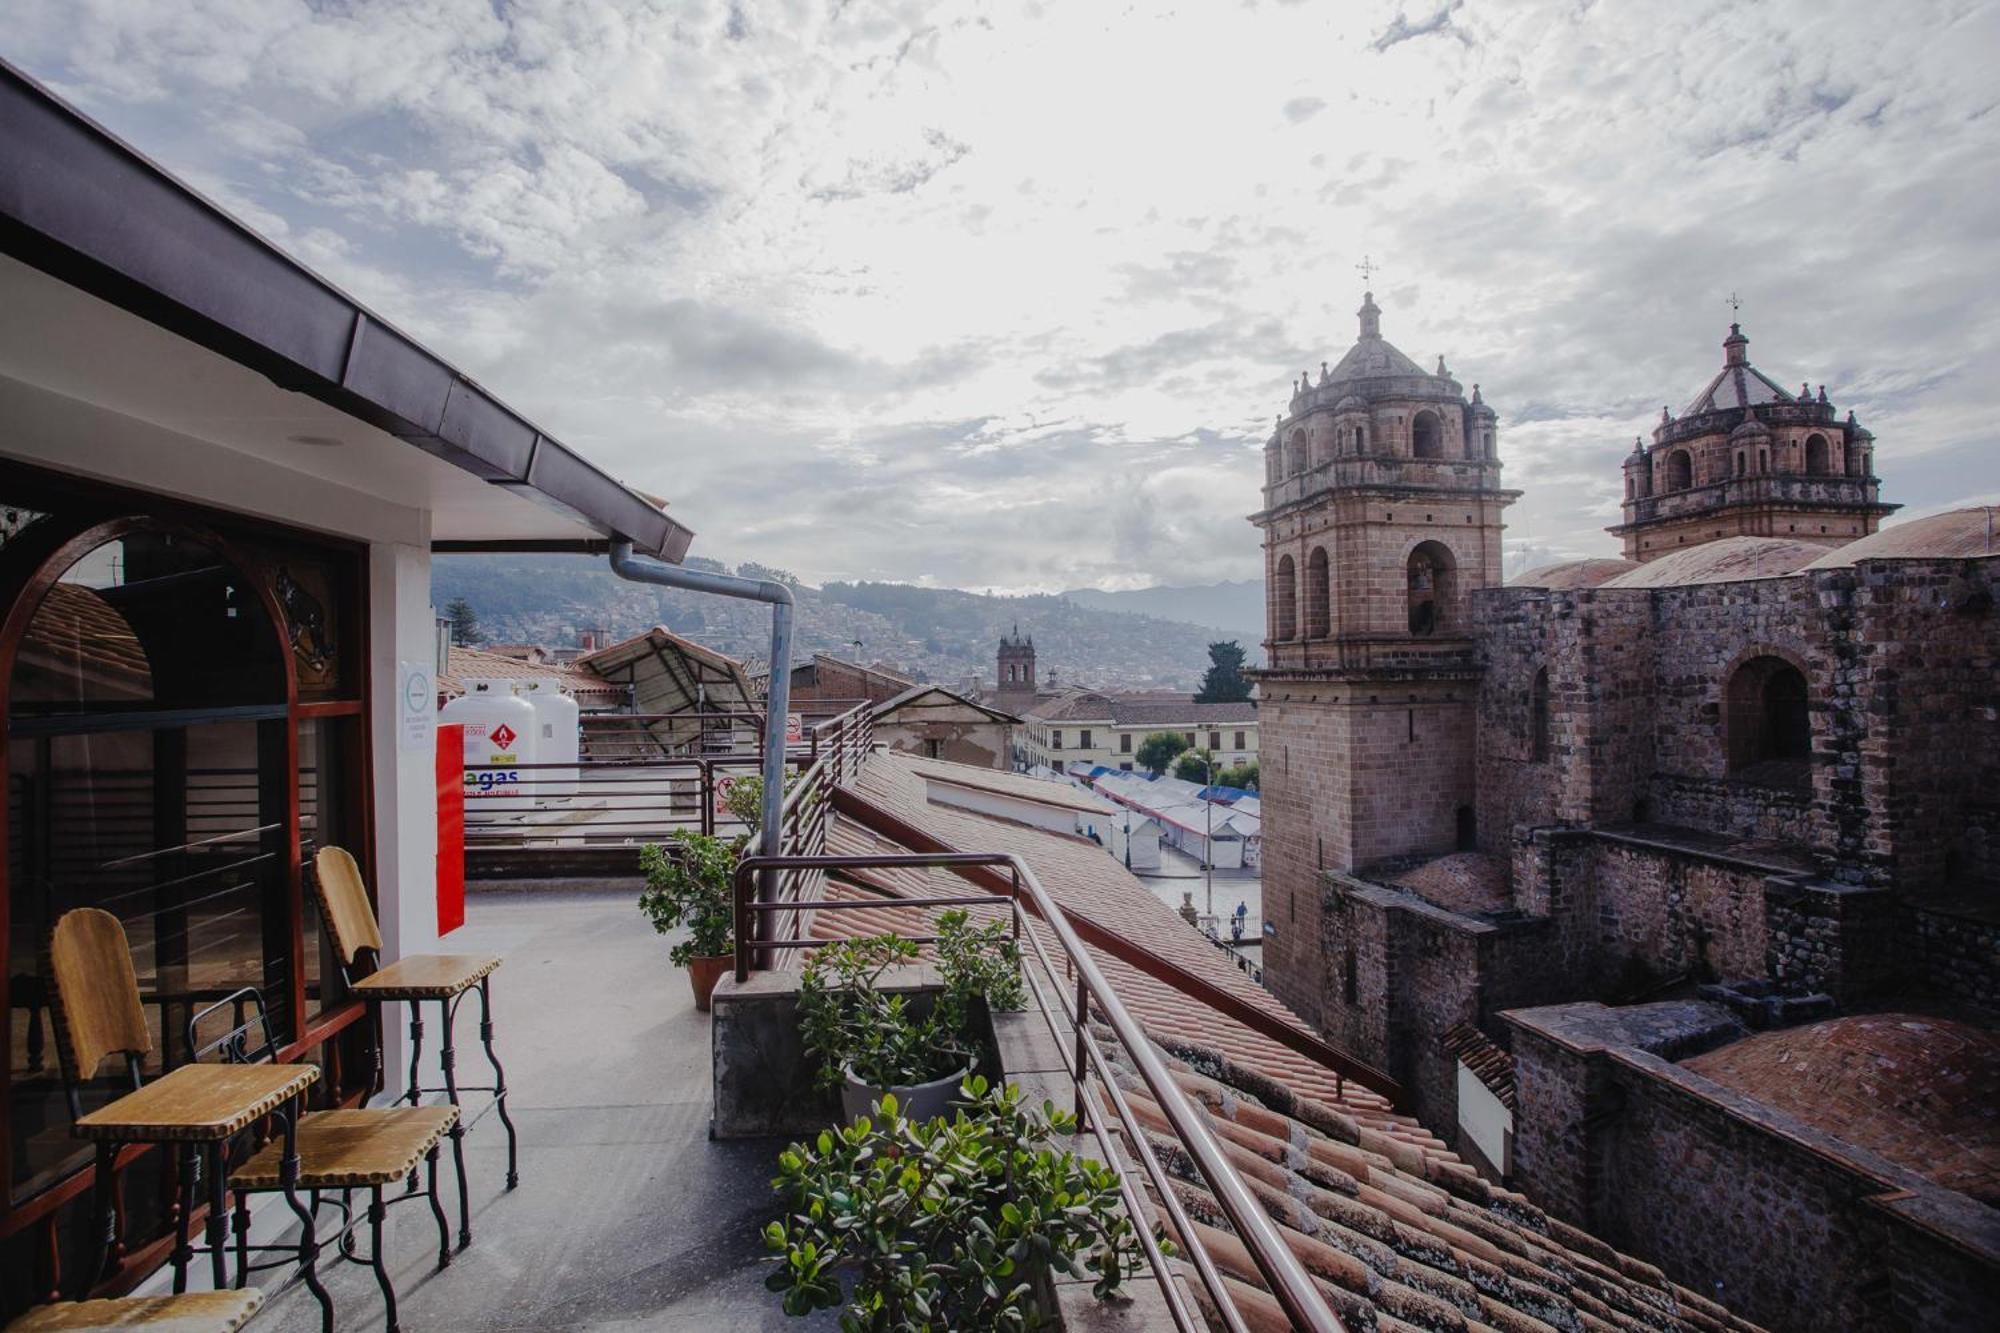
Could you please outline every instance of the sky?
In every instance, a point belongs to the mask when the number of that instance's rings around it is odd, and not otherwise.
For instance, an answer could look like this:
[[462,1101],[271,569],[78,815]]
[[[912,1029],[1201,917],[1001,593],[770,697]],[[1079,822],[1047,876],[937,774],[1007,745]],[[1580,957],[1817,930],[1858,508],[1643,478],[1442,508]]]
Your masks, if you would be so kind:
[[1508,568],[1615,551],[1622,457],[1717,370],[1735,293],[1754,364],[1787,386],[1809,380],[1874,431],[1884,496],[1912,515],[2000,498],[1995,422],[2000,336],[1994,264],[2000,233],[2000,12],[1969,0],[1222,3],[638,3],[633,0],[10,0],[0,53],[629,484],[667,498],[704,555],[787,567],[808,580],[879,579],[1008,591],[1201,583],[1257,576],[1262,448],[1297,376],[1351,346],[1367,257],[1389,340],[1425,366],[1441,356],[1498,411],[1505,484],[1525,491],[1509,514]]

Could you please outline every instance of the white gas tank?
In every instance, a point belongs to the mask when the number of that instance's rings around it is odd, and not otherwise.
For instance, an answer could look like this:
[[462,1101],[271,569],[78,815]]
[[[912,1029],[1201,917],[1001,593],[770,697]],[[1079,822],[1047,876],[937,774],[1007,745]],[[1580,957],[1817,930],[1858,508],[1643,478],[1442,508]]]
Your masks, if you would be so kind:
[[513,682],[503,679],[474,679],[466,681],[467,693],[447,702],[439,713],[439,722],[464,724],[465,789],[468,799],[499,800],[508,805],[532,801],[536,793],[535,771],[519,767],[539,762],[539,719],[534,704],[512,693]]
[[545,798],[573,796],[577,792],[579,771],[575,766],[580,756],[580,708],[574,699],[562,692],[559,682],[550,678],[538,678],[523,683],[518,694],[535,709],[537,721],[536,739],[538,762],[543,765],[572,765],[568,767],[542,768],[534,774],[538,797]]

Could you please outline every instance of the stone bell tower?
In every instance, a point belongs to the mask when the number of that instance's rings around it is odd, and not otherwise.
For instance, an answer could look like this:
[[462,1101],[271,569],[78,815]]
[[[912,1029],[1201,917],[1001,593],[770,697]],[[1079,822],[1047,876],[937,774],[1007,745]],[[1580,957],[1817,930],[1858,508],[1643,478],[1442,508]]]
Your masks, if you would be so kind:
[[1010,634],[1001,636],[998,651],[996,684],[998,691],[1004,693],[1025,691],[1031,694],[1036,688],[1036,656],[1032,636],[1022,636],[1016,624]]
[[1359,339],[1336,364],[1299,380],[1267,446],[1264,508],[1249,519],[1263,532],[1267,598],[1266,667],[1258,672],[1264,826],[1265,966],[1274,991],[1318,1023],[1330,973],[1321,948],[1321,870],[1355,870],[1391,858],[1474,846],[1474,727],[1477,669],[1468,620],[1469,594],[1501,583],[1503,511],[1519,494],[1501,488],[1494,413],[1475,386],[1469,400],[1442,360],[1427,372],[1381,336],[1381,310],[1368,292],[1359,311]]

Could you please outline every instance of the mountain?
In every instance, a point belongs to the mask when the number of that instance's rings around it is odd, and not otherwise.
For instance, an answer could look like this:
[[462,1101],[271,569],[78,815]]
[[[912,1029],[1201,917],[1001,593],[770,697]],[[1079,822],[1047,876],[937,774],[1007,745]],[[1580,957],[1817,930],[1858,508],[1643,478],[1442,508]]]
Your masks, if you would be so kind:
[[1158,618],[1220,627],[1252,644],[1263,640],[1266,613],[1264,587],[1261,579],[1188,586],[1160,586],[1131,590],[1074,589],[1062,595],[1078,604],[1102,610],[1134,613]]
[[[794,662],[804,662],[815,651],[897,666],[915,677],[957,687],[971,677],[992,680],[998,639],[1016,626],[1034,638],[1043,675],[1053,668],[1061,681],[1111,688],[1194,689],[1206,667],[1208,642],[1236,638],[1255,656],[1262,625],[1252,634],[1096,605],[1065,595],[998,597],[963,591],[884,583],[831,583],[820,589],[799,584],[781,571],[756,569],[757,577],[777,577],[793,584],[796,598]],[[763,605],[615,579],[602,559],[554,555],[443,555],[432,561],[433,601],[440,609],[461,596],[472,606],[482,631],[493,641],[572,646],[583,631],[598,629],[622,639],[657,624],[762,668],[768,646],[769,612]],[[720,570],[714,561],[689,560],[690,564]]]

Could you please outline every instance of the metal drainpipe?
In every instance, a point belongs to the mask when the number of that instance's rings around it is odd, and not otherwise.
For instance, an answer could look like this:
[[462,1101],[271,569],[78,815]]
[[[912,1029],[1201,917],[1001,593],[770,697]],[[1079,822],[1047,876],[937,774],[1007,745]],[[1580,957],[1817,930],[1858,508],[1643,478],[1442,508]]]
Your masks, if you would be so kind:
[[[772,607],[769,677],[762,772],[760,855],[781,856],[780,812],[783,800],[786,759],[786,729],[789,701],[789,658],[794,600],[790,589],[781,583],[700,571],[634,557],[630,540],[613,541],[608,559],[615,575],[630,581],[769,603]],[[776,872],[768,869],[760,873],[759,896],[768,901]]]

